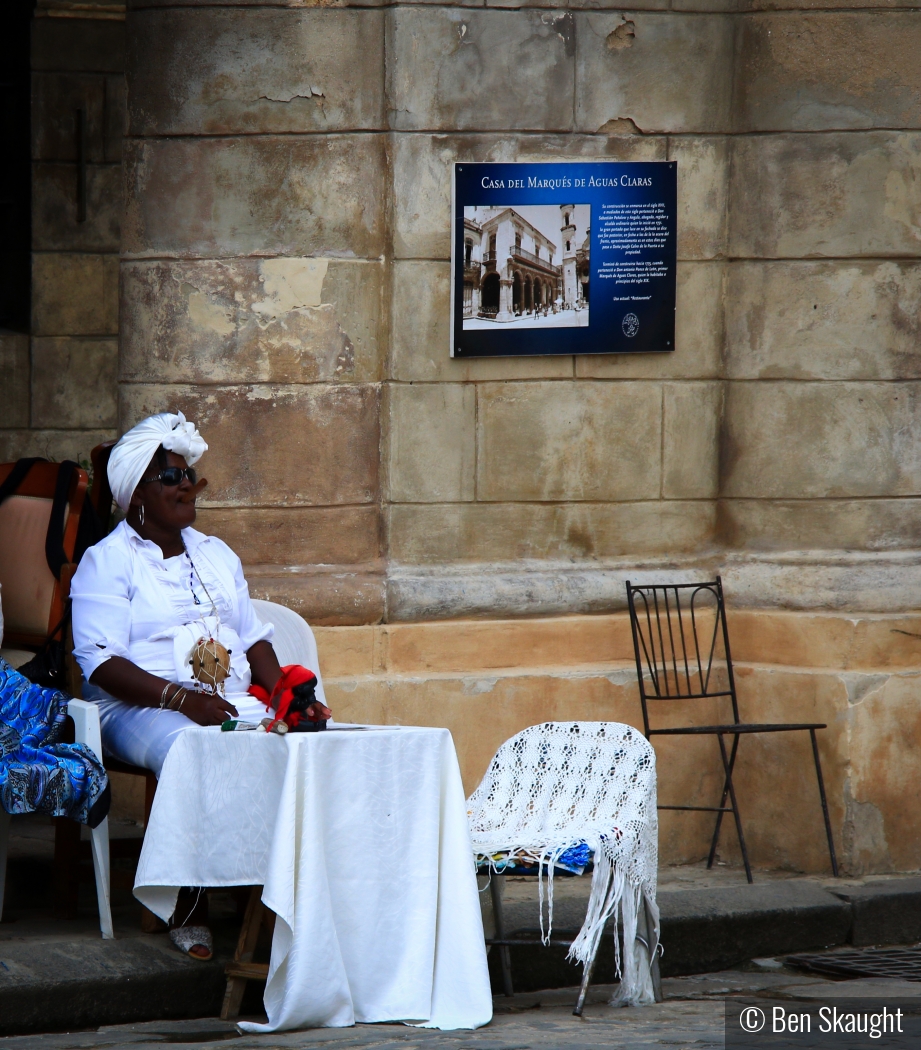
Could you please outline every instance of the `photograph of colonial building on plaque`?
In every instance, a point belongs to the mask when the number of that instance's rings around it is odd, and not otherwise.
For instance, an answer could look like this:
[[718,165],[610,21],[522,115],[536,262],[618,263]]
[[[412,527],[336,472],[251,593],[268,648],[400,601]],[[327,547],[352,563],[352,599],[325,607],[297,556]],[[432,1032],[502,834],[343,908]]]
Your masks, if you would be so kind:
[[508,326],[517,328],[586,327],[589,322],[590,205],[567,205],[464,206],[463,309],[463,330]]

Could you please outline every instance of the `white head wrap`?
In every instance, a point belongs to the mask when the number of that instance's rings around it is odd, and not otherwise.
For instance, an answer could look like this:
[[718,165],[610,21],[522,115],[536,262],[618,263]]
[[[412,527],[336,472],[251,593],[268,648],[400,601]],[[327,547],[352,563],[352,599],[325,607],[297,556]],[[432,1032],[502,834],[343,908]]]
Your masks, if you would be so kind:
[[109,483],[116,503],[123,511],[127,511],[132,494],[144,475],[159,445],[185,458],[189,466],[194,465],[208,448],[194,424],[186,421],[182,412],[176,413],[162,413],[148,417],[123,435],[111,451],[107,471]]

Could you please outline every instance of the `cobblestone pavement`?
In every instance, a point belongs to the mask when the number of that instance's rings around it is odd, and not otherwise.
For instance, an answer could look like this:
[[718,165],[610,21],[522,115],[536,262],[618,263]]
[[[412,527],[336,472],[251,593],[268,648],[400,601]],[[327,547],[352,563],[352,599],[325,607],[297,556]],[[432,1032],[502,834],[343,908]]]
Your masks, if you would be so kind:
[[572,1016],[575,988],[519,995],[511,1000],[496,996],[496,1016],[491,1024],[476,1031],[437,1032],[396,1025],[361,1025],[346,1029],[322,1029],[263,1036],[241,1036],[232,1024],[213,1019],[161,1022],[105,1027],[92,1031],[0,1038],[0,1050],[114,1050],[123,1047],[137,1050],[184,1046],[215,1050],[231,1046],[236,1050],[274,1050],[278,1048],[317,1048],[383,1050],[410,1048],[424,1050],[629,1050],[723,1050],[723,1000],[728,996],[762,995],[777,999],[811,1000],[852,996],[921,997],[921,984],[890,980],[831,981],[790,973],[768,960],[764,969],[751,972],[731,971],[663,981],[666,1001],[655,1006],[627,1009],[606,1006],[612,987],[593,987],[582,1019]]

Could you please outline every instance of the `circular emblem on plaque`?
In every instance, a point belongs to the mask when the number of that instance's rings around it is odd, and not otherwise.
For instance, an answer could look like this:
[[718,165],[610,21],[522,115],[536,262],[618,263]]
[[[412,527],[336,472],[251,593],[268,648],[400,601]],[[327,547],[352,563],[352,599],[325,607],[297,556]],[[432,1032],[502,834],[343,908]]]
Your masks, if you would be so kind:
[[622,329],[626,337],[631,338],[637,335],[639,328],[639,320],[636,314],[630,312],[623,317],[622,324]]

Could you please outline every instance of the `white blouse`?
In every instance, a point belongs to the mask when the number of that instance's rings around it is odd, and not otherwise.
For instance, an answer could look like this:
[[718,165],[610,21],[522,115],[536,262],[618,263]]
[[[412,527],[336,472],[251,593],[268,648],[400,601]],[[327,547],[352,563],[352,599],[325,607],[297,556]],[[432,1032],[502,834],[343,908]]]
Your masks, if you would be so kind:
[[[87,682],[98,667],[112,656],[124,657],[143,669],[164,679],[192,686],[191,652],[201,637],[214,637],[230,651],[231,669],[224,688],[228,698],[246,694],[252,679],[246,653],[256,641],[272,639],[273,625],[261,623],[255,613],[239,559],[223,541],[188,527],[181,532],[188,554],[165,559],[160,548],[122,521],[109,535],[86,552],[72,580],[74,653]],[[95,699],[93,685],[84,691],[86,699]]]

